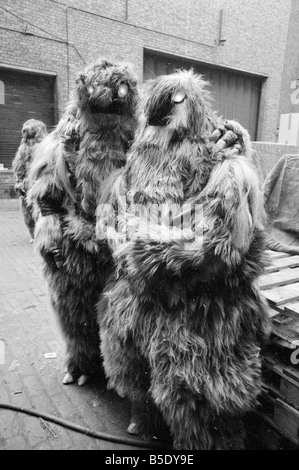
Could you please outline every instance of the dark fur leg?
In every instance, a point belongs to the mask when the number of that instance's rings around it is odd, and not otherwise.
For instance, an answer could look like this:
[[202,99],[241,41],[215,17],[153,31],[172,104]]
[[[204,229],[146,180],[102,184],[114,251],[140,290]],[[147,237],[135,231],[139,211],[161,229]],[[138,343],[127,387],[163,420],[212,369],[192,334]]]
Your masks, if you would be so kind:
[[103,375],[101,364],[101,358],[99,353],[98,334],[96,338],[91,338],[87,339],[84,334],[82,334],[78,331],[74,331],[75,337],[69,337],[66,339],[67,343],[67,349],[66,374],[63,381],[65,385],[77,381],[80,386],[84,385],[87,381],[89,377]]
[[150,384],[147,364],[134,344],[131,338],[124,339],[120,338],[112,328],[107,328],[102,324],[100,328],[101,344],[101,349],[104,367],[108,380],[108,389],[114,389],[120,397],[127,397],[132,401],[142,401],[145,397]]
[[241,416],[228,416],[220,416],[216,418],[212,428],[214,444],[213,447],[216,450],[245,450],[245,444],[246,434],[244,424]]
[[160,411],[154,403],[151,396],[149,394],[145,394],[142,401],[133,401],[131,409],[131,421],[127,433],[137,435],[142,439],[146,440],[159,439],[166,441],[169,437],[169,430]]
[[100,330],[101,332],[101,348],[104,362],[104,366],[108,379],[108,389],[114,389],[122,398],[128,397],[132,404],[131,412],[132,416],[128,431],[131,434],[139,435],[140,438],[147,440],[160,434],[161,428],[162,418],[148,393],[150,385],[150,374],[147,362],[144,359],[131,338],[124,339],[120,338],[112,328],[106,328],[102,325]]
[[156,403],[169,426],[173,440],[173,448],[177,450],[211,450],[214,444],[213,439],[211,421],[207,409],[209,404],[198,403],[198,398],[192,396],[184,390],[168,390],[164,389],[165,393],[163,397],[156,396]]
[[177,388],[168,387],[164,385],[159,388],[156,383],[156,387],[153,393],[157,405],[161,411],[165,421],[169,424],[173,441],[173,448],[179,450],[239,450],[244,449],[244,442],[245,434],[243,424],[239,417],[225,416],[218,415],[209,405],[206,401],[201,401],[194,395],[183,387]]
[[[99,376],[103,375],[102,363],[99,344],[99,328],[95,316],[95,293],[87,289],[84,291],[84,282],[81,289],[74,285],[74,276],[69,276],[63,268],[58,269],[53,266],[47,267],[48,271],[52,274],[47,276],[51,287],[51,299],[53,307],[57,314],[61,328],[66,340],[67,347],[66,375],[62,383],[67,384],[77,381],[79,385],[84,385],[89,376]],[[92,308],[93,302],[94,298],[94,309]]]

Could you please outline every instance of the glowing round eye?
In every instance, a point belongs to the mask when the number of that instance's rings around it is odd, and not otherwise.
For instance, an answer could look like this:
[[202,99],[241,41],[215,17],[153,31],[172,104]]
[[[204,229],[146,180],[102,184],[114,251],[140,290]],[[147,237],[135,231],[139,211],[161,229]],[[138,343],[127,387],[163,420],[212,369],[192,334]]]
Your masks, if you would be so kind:
[[94,87],[93,86],[89,86],[87,89],[89,94],[91,95],[94,91]]
[[172,98],[173,102],[177,104],[181,103],[186,99],[186,95],[184,91],[180,90],[181,91],[176,92],[173,96]]
[[118,96],[121,97],[125,97],[127,95],[129,90],[127,85],[126,84],[122,84],[119,88],[118,92]]

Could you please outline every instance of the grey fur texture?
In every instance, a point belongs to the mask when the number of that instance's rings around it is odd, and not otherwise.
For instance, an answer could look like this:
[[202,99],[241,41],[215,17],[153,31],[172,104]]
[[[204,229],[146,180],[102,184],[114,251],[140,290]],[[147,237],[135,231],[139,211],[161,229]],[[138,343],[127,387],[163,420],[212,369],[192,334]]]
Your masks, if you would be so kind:
[[64,379],[65,384],[78,380],[79,385],[83,385],[90,375],[100,370],[99,337],[95,308],[96,301],[106,282],[106,278],[112,267],[112,260],[108,247],[95,238],[95,213],[104,181],[114,170],[123,166],[126,160],[126,152],[130,146],[135,130],[135,107],[137,95],[137,85],[136,78],[129,65],[115,63],[105,60],[98,60],[78,76],[74,96],[57,127],[43,142],[39,149],[39,156],[31,172],[31,178],[35,182],[30,192],[30,201],[34,203],[36,220],[35,245],[45,259],[45,273],[49,286],[52,304],[58,316],[67,344],[67,373]]

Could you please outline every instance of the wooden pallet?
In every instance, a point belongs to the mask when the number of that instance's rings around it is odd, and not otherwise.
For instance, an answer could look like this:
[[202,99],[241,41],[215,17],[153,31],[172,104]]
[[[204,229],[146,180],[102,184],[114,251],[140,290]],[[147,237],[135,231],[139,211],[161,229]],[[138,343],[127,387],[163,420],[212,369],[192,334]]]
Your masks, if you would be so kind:
[[273,331],[277,337],[287,342],[290,348],[294,348],[299,347],[299,256],[291,256],[286,253],[278,253],[267,251],[273,263],[266,269],[266,274],[260,277],[260,287],[268,301],[270,308],[269,312],[273,323]]
[[299,446],[298,434],[299,428],[299,411],[290,406],[285,402],[279,398],[275,398],[271,396],[267,390],[266,392],[261,400],[262,407],[262,411],[260,412],[260,416],[264,421],[286,437],[291,442],[297,447]]
[[299,446],[299,256],[294,256],[284,253],[269,252],[268,253],[272,261],[265,274],[260,279],[260,287],[269,303],[269,313],[272,320],[272,336],[270,345],[263,357],[263,376],[264,384],[263,388],[261,417],[276,430],[282,433],[296,445]]
[[268,390],[270,394],[284,401],[294,408],[299,410],[299,370],[280,359],[270,354],[266,354],[263,358],[263,369],[264,387]]

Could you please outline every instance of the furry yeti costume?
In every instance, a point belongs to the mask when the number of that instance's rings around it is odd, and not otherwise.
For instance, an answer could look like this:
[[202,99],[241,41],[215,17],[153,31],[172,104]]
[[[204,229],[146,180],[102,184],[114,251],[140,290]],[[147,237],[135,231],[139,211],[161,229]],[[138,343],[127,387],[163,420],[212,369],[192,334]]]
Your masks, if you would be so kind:
[[[218,139],[217,119],[211,108],[205,82],[191,71],[182,71],[172,75],[160,77],[145,84],[140,102],[139,121],[136,138],[128,157],[125,177],[118,179],[105,202],[117,204],[120,194],[128,200],[119,204],[118,230],[119,238],[110,238],[117,267],[98,306],[102,354],[109,387],[132,400],[132,421],[128,431],[146,437],[157,434],[162,421],[169,426],[175,449],[242,448],[242,429],[240,416],[255,405],[260,388],[260,370],[259,347],[269,328],[266,306],[257,288],[257,280],[263,269],[262,203],[257,177],[245,155],[250,156],[249,134],[243,132],[243,156],[238,156],[235,150],[218,154],[210,153],[209,134]],[[191,217],[182,231],[181,216],[187,202],[191,207]],[[106,222],[99,218],[98,230],[101,235]],[[161,209],[152,212],[150,227],[148,219],[154,203]],[[234,131],[242,129],[235,122]],[[196,212],[197,205],[201,205],[202,211]],[[167,214],[167,204],[173,208]],[[175,229],[178,235],[171,238]]]
[[15,189],[17,193],[19,193],[22,211],[25,223],[30,233],[32,240],[34,236],[34,228],[35,224],[32,211],[33,209],[31,205],[27,203],[27,193],[29,189],[29,172],[32,162],[36,145],[40,143],[47,134],[47,129],[45,125],[42,121],[32,119],[25,122],[22,129],[22,140],[12,164],[12,168],[15,174],[16,180]]
[[45,259],[45,272],[48,282],[53,306],[58,315],[67,345],[67,372],[62,383],[67,384],[77,380],[79,385],[83,385],[90,374],[95,373],[99,367],[99,336],[95,310],[96,301],[105,284],[105,280],[112,264],[110,252],[104,244],[97,241],[95,235],[95,212],[103,183],[113,170],[120,168],[125,164],[127,151],[133,138],[135,127],[134,117],[137,92],[137,80],[128,65],[119,65],[105,60],[101,60],[85,69],[77,80],[73,99],[57,127],[42,143],[36,164],[32,169],[31,177],[35,182],[30,194],[30,200],[35,202],[37,221],[35,233],[35,244]]

